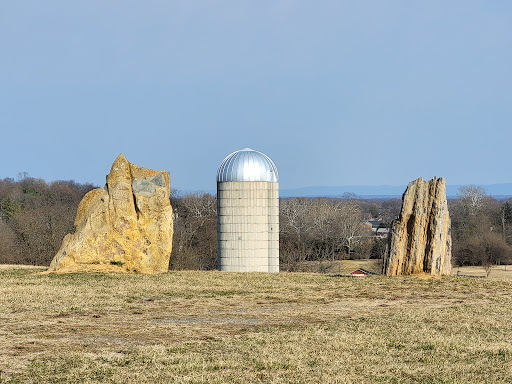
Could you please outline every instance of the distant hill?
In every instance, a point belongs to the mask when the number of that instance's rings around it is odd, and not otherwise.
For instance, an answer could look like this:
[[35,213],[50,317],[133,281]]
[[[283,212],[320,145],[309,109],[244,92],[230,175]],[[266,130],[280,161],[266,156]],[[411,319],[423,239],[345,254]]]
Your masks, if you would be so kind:
[[[392,186],[385,185],[381,186],[315,186],[292,189],[280,189],[280,197],[341,197],[347,193],[352,193],[361,198],[401,198],[407,186]],[[512,183],[505,183],[501,184],[482,185],[487,194],[499,199],[512,197]],[[447,198],[456,198],[459,190],[462,185],[447,185]]]
[[[289,189],[280,189],[280,197],[341,197],[346,193],[352,193],[356,195],[360,198],[369,199],[380,199],[401,198],[407,186],[396,186],[382,185],[380,186],[317,186]],[[512,183],[504,183],[500,184],[482,185],[488,195],[490,195],[497,199],[504,199],[512,197]],[[447,185],[447,198],[456,198],[459,188],[463,185]],[[199,191],[185,190],[179,190],[180,194],[196,193]],[[214,195],[216,194],[216,190],[208,190],[204,192]]]

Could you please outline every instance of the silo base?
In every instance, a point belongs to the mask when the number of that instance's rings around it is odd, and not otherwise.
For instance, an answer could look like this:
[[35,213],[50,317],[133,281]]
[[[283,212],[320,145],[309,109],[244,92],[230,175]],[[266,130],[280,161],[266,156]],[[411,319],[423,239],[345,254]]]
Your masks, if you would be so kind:
[[261,181],[255,182],[242,181],[244,182],[219,182],[217,190],[218,195],[218,266],[219,270],[229,272],[279,272],[279,214],[278,183]]

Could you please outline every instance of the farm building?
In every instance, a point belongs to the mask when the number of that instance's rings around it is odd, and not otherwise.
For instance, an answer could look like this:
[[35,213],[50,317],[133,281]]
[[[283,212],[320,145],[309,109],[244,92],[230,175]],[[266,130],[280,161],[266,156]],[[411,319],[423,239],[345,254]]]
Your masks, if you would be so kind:
[[360,277],[371,275],[376,275],[376,273],[366,270],[362,268],[359,268],[353,271],[348,274],[349,276]]
[[276,166],[270,158],[261,152],[247,148],[234,152],[226,157],[219,167],[217,175],[218,235],[218,267],[220,271],[237,272],[279,272],[279,209],[278,186],[278,172]]

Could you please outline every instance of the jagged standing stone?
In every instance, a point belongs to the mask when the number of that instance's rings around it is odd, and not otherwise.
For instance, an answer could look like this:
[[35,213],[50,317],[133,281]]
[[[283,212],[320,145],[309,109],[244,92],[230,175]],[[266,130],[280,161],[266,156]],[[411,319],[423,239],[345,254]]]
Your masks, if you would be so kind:
[[76,233],[66,235],[60,249],[50,264],[49,271],[71,272],[78,271],[115,271],[149,273],[167,272],[172,246],[173,227],[172,210],[169,199],[170,191],[170,177],[168,172],[151,170],[129,163],[121,153],[114,162],[110,172],[107,176],[107,182],[104,188],[93,190],[86,194],[79,205],[75,221]]
[[446,197],[446,186],[444,178],[434,178],[428,182],[420,178],[409,184],[402,198],[402,208],[399,218],[393,222],[388,241],[388,248],[383,261],[383,274],[390,276],[423,273],[434,275],[449,275],[451,271],[451,251],[452,247],[451,232],[451,221],[449,215]]

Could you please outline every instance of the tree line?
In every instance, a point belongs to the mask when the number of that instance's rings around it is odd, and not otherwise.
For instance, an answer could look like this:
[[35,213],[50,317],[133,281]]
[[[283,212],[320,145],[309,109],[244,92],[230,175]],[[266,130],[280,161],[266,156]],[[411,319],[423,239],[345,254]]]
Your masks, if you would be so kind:
[[57,181],[48,183],[41,179],[23,176],[16,180],[8,178],[0,180],[0,263],[8,263],[42,265],[48,265],[58,250],[65,235],[74,230],[74,221],[78,205],[85,194],[94,188],[92,184],[81,184],[70,181]]
[[[386,249],[386,239],[376,237],[368,221],[371,217],[380,221],[382,227],[389,227],[391,223],[400,213],[401,203],[400,199],[376,200],[364,200],[348,193],[341,198],[280,198],[280,269],[290,271],[300,270],[304,263],[310,261],[333,261],[343,259],[381,259]],[[48,265],[60,247],[63,237],[74,230],[74,221],[78,205],[84,195],[95,187],[90,184],[82,184],[71,181],[57,181],[48,183],[43,180],[23,175],[16,180],[8,178],[0,181],[0,263],[19,264]],[[486,265],[512,263],[512,200],[498,200],[486,195],[484,190],[476,185],[461,188],[458,198],[449,201],[449,208],[452,221],[453,265]],[[216,197],[205,193],[180,195],[174,189],[171,193],[171,203],[174,214],[174,233],[170,269],[185,269],[209,270],[217,268],[217,206]]]
[[504,200],[497,200],[487,195],[481,186],[465,186],[460,189],[458,198],[449,202],[449,209],[452,222],[453,264],[461,266],[472,265],[481,265],[485,267],[491,265],[508,264],[512,263],[512,199]]

